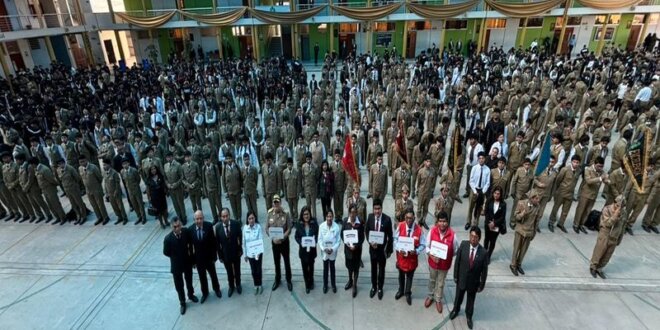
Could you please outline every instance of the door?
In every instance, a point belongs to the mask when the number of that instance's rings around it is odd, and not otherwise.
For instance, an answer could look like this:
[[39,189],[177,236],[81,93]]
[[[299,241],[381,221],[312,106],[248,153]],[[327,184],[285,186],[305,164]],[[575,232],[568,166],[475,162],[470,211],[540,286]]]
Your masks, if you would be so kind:
[[406,58],[415,58],[416,42],[417,31],[409,31],[407,34],[407,41]]
[[485,35],[486,33],[484,43],[482,47],[482,49],[486,50],[490,46],[488,46],[490,41],[491,29],[486,28]]
[[355,34],[351,33],[340,33],[339,36],[339,49],[341,58],[343,59],[354,51],[353,47],[355,38]]
[[239,43],[239,55],[242,59],[249,55],[248,54],[248,46],[252,48],[252,40],[251,36],[240,36],[238,37]]
[[281,30],[282,28],[282,35],[281,40],[283,48],[282,51],[283,52],[283,56],[287,59],[291,59],[292,57],[292,47],[291,47],[287,45],[292,45],[291,38],[291,26],[289,25],[282,25]]
[[301,60],[304,61],[309,61],[311,57],[310,58],[309,39],[309,35],[300,35],[301,43]]
[[640,25],[632,25],[630,31],[626,49],[629,51],[635,50],[634,49],[638,42],[642,26]]
[[109,63],[114,64],[116,63],[116,58],[112,41],[111,39],[106,39],[108,40],[104,40],[104,44],[108,61]]

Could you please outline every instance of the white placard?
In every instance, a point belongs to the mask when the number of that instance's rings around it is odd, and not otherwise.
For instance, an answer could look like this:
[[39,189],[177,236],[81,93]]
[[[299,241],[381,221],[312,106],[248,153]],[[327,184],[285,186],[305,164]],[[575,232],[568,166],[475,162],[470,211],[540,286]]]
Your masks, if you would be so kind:
[[251,241],[246,242],[247,254],[249,256],[258,256],[258,255],[263,253],[264,251],[264,246],[262,238],[257,240]]
[[284,229],[281,227],[270,227],[268,231],[269,233],[270,238],[273,240],[277,240],[277,239],[281,240],[284,239]]
[[443,260],[446,260],[448,252],[448,245],[437,241],[431,241],[430,248],[430,254],[435,257],[439,258]]
[[345,230],[343,233],[344,243],[347,244],[351,245],[353,244],[357,244],[359,240],[358,235],[358,231],[354,229],[352,230]]
[[323,243],[324,249],[332,249],[334,246],[334,241],[324,241]]
[[385,243],[384,242],[385,233],[380,231],[375,231],[373,230],[369,232],[369,243],[381,244]]
[[313,236],[303,236],[301,239],[301,246],[307,248],[314,247],[317,245]]
[[414,238],[405,236],[402,236],[398,238],[397,245],[397,250],[403,252],[407,252],[414,251]]

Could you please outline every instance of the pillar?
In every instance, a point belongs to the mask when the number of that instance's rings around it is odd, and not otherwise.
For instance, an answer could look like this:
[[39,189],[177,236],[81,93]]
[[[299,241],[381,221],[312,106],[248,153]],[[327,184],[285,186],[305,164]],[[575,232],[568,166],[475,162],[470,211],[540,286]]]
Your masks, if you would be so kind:
[[[125,57],[123,47],[120,36],[118,30],[114,29],[114,36],[118,46],[119,55],[121,60],[125,61]],[[108,5],[109,9],[109,13],[110,13],[113,24],[116,24],[116,19],[114,13],[113,5],[111,0],[107,0]]]
[[524,45],[528,21],[528,19],[529,18],[525,17],[523,22],[523,26],[520,37],[520,46],[524,49],[525,49],[525,45]]
[[606,18],[603,23],[601,27],[601,33],[597,46],[595,54],[600,56],[603,47],[604,45],[606,29],[607,29],[607,25],[610,19],[611,15],[612,14],[607,14]]
[[[484,17],[481,22],[479,35],[478,38],[477,53],[479,53],[482,49],[484,45],[483,44],[485,40],[485,35],[486,35],[485,31],[486,27],[486,22],[487,18]],[[487,5],[485,5],[485,6],[485,11],[489,10]]]
[[[334,50],[334,23],[330,23],[328,26],[330,30],[329,37],[330,37],[329,44],[329,52],[331,55]],[[330,7],[331,6],[333,5],[333,0],[328,0],[328,6],[329,15],[332,15],[332,11]]]
[[[407,26],[405,25],[402,33],[403,43],[402,41],[401,57],[405,60],[406,58],[408,44],[407,46]],[[406,21],[404,21],[404,25],[405,23],[406,25]]]
[[[442,55],[444,50],[445,30],[445,25],[446,19],[444,19],[440,21],[441,27],[441,32],[440,36],[439,47],[440,56],[442,59]],[[449,0],[444,0],[443,3],[444,4],[446,5],[448,1]]]
[[3,72],[3,73],[8,83],[8,85],[12,94],[14,94],[14,92],[12,80],[10,77],[11,73],[7,64],[6,58],[7,52],[4,43],[0,43],[0,64],[2,68]]
[[572,4],[572,0],[566,0],[563,15],[562,24],[557,47],[556,52],[557,55],[561,54],[561,50],[564,38],[564,36],[567,24],[568,16],[568,11]]
[[[219,58],[223,58],[224,56],[223,51],[223,47],[221,33],[221,27],[216,27],[215,31],[216,33],[216,40],[219,52]],[[213,0],[212,3],[213,9],[213,13],[217,13],[217,0]]]
[[640,42],[644,40],[646,33],[647,35],[648,26],[650,19],[651,13],[647,13],[645,16],[643,24],[642,29],[639,36],[637,41],[635,47],[638,47],[639,46]]
[[[90,66],[95,66],[95,61],[91,47],[89,37],[89,33],[86,31],[82,33],[82,37],[86,55]],[[80,0],[75,0],[75,9],[79,16],[81,25],[86,25],[84,13],[80,4]]]

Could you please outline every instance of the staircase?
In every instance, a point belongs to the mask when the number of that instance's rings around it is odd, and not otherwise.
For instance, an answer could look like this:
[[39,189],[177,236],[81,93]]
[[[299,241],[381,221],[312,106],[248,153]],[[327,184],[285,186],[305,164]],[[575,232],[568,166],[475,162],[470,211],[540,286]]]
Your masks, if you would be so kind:
[[282,38],[280,37],[271,37],[270,40],[268,50],[269,57],[278,56],[282,56]]

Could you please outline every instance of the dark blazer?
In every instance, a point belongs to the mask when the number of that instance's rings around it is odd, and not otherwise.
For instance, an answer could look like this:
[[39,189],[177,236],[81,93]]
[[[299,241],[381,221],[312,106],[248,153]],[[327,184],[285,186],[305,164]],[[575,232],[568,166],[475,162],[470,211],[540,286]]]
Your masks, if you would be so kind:
[[461,243],[455,259],[454,270],[454,279],[457,284],[457,288],[461,290],[473,291],[477,291],[485,286],[487,276],[488,262],[488,255],[486,250],[480,245],[477,246],[472,269],[469,265],[470,251],[470,242],[464,239]]
[[170,272],[173,274],[182,273],[191,268],[194,261],[194,253],[192,243],[192,239],[187,228],[184,227],[178,240],[172,231],[164,239],[163,250],[163,254],[170,258]]
[[318,232],[319,228],[317,222],[311,218],[309,226],[309,235],[305,235],[304,225],[301,222],[296,225],[295,239],[299,246],[299,257],[302,261],[306,261],[311,262],[316,258],[317,254],[317,249],[314,247],[310,247],[310,251],[308,253],[306,248],[302,246],[302,236],[313,236],[316,242],[318,242]]
[[486,203],[486,206],[484,211],[485,215],[485,230],[488,231],[490,230],[488,226],[490,221],[494,221],[495,226],[499,227],[499,234],[505,234],[507,229],[506,228],[506,208],[507,206],[505,201],[501,200],[499,208],[497,212],[493,213],[493,207],[494,201],[491,197]]
[[298,136],[300,136],[302,133],[302,129],[305,123],[305,121],[307,117],[304,114],[302,121],[301,121],[299,116],[296,115],[294,119],[294,127]]
[[355,246],[355,250],[351,251],[348,246],[344,244],[344,249],[345,259],[353,259],[357,258],[357,259],[361,258],[362,250],[362,245],[364,242],[364,225],[362,222],[354,227],[348,222],[348,218],[345,218],[343,222],[341,238],[343,242],[343,232],[347,230],[351,230],[355,229],[358,233],[358,242]]
[[229,220],[230,237],[228,238],[225,233],[223,222],[218,223],[215,228],[216,232],[217,249],[218,257],[222,262],[239,260],[242,254],[242,231],[240,222],[233,220]]
[[[385,214],[381,214],[381,218],[379,231],[383,231],[385,233],[385,237],[384,244],[379,244],[376,248],[372,248],[369,244],[369,251],[371,260],[378,260],[382,261],[392,254],[393,250],[393,234],[391,218]],[[374,214],[372,213],[368,215],[366,224],[365,229],[365,238],[368,244],[369,232],[376,229],[375,227],[376,223]]]
[[195,262],[197,265],[210,263],[214,263],[217,259],[217,243],[212,223],[205,221],[202,224],[202,240],[198,238],[197,226],[193,223],[189,228],[190,236],[191,236],[195,254]]

